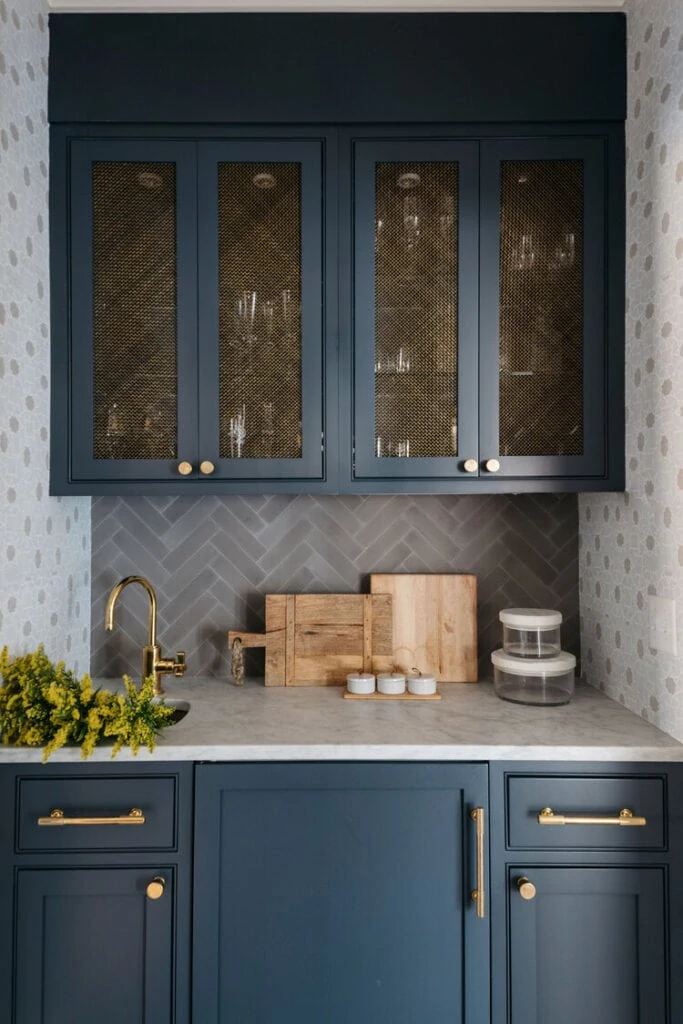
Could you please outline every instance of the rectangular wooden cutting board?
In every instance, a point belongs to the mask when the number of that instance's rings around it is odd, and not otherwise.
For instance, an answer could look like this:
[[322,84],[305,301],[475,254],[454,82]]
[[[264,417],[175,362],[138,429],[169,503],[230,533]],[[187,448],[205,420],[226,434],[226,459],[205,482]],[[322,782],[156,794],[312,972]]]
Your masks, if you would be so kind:
[[265,686],[282,686],[345,685],[347,674],[361,670],[375,673],[392,671],[393,663],[391,595],[325,594],[266,594],[266,633],[260,634],[232,630],[228,635],[230,649],[237,637],[245,647],[265,647]]
[[433,674],[439,682],[474,682],[478,680],[477,657],[477,577],[469,574],[370,574],[371,594],[391,596],[393,628],[393,663],[399,671],[408,672],[417,669],[424,674]]

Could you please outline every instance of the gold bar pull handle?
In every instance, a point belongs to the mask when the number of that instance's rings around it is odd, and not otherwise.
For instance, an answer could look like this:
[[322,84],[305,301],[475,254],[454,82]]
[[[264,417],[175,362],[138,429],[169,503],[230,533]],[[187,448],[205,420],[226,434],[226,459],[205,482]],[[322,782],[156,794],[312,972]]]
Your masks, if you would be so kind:
[[476,857],[477,871],[476,888],[471,893],[471,899],[476,905],[477,918],[485,918],[485,815],[484,808],[478,807],[470,810],[470,817],[476,824]]
[[634,816],[633,812],[627,808],[622,809],[617,816],[573,816],[557,814],[549,807],[545,807],[538,813],[537,820],[540,825],[594,825],[609,826],[613,825],[620,826],[644,826],[648,823],[645,817]]
[[61,809],[56,808],[46,817],[39,817],[36,822],[40,826],[76,826],[109,825],[143,825],[146,821],[142,810],[138,808],[132,808],[128,815],[115,816],[75,817],[66,817]]

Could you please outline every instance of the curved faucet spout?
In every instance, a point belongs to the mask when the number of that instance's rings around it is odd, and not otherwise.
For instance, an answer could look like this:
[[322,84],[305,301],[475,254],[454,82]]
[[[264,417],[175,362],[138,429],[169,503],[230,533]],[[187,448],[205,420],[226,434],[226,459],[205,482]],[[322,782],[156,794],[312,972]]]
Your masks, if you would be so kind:
[[140,576],[128,576],[120,581],[112,590],[108,598],[105,615],[105,628],[108,632],[114,629],[114,608],[121,593],[129,584],[138,583],[146,590],[150,601],[148,647],[155,647],[157,643],[156,637],[157,625],[157,602],[154,590],[148,580]]

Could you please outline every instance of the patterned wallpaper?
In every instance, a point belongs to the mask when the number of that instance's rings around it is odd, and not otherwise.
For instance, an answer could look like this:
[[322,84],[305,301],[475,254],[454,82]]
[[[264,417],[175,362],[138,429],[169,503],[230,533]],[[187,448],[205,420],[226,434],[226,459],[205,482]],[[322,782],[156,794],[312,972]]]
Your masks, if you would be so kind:
[[[147,598],[139,587],[129,587],[118,604],[116,632],[108,635],[103,628],[106,595],[121,577],[139,570],[156,586],[159,598],[159,636],[166,652],[186,649],[189,675],[225,675],[227,670],[227,629],[263,630],[264,593],[285,591],[354,592],[369,590],[369,572],[472,572],[478,574],[480,674],[490,674],[490,651],[501,644],[500,608],[533,605],[563,610],[563,645],[578,656],[577,496],[481,496],[257,497],[135,499],[97,498],[93,503],[92,663],[95,675],[118,675],[125,671],[139,676],[140,653],[147,629]],[[263,654],[255,663],[251,670],[263,673]]]
[[46,109],[48,58],[47,10],[44,0],[0,0],[0,644],[7,644],[13,653],[44,644],[49,654],[84,672],[89,662],[90,575],[90,501],[48,497],[49,355],[48,183],[48,133]]
[[[683,5],[680,0],[627,0],[629,47],[629,114],[627,126],[627,210],[628,224],[626,350],[627,454],[627,494],[586,496],[580,497],[580,591],[584,669],[589,681],[649,721],[683,741],[683,99]],[[676,599],[678,655],[663,654],[649,647],[649,594]]]

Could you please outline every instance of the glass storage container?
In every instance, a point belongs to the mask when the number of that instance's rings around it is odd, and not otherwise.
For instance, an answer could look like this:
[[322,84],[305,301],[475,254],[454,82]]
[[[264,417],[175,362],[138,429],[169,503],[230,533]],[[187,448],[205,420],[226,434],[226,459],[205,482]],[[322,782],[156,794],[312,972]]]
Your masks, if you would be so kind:
[[493,652],[491,656],[494,670],[495,693],[502,699],[521,704],[544,706],[567,704],[573,696],[575,683],[574,672],[576,661],[575,656],[567,652],[561,652],[556,657],[536,660],[522,659],[510,655],[500,649]]
[[562,621],[562,612],[540,609],[526,609],[519,608],[500,610],[499,618],[503,625],[503,647],[506,654],[521,658],[550,658],[560,653],[561,649],[560,628]]

